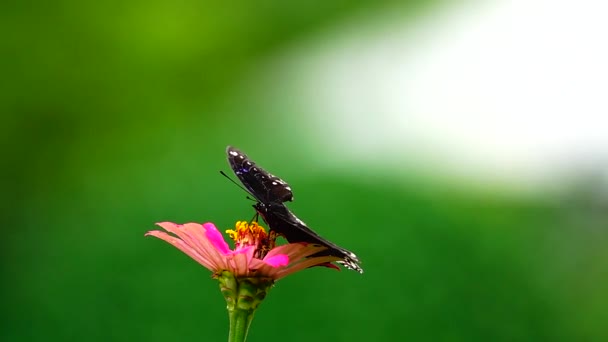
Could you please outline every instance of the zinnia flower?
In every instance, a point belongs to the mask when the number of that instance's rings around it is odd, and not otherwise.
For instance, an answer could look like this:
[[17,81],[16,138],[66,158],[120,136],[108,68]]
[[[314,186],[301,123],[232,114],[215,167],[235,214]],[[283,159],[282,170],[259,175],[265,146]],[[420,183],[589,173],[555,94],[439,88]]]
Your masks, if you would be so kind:
[[145,234],[157,237],[171,244],[214,273],[213,277],[219,279],[221,291],[227,301],[230,321],[229,341],[245,341],[249,327],[255,311],[275,281],[300,270],[314,266],[325,266],[338,268],[330,263],[341,259],[333,256],[313,256],[327,248],[322,246],[305,243],[292,243],[274,247],[274,234],[268,235],[263,227],[254,222],[238,221],[234,230],[227,230],[228,235],[235,243],[235,248],[231,249],[213,223],[200,224],[196,223],[176,224],[168,221],[156,224],[168,232],[157,230],[150,231]]
[[157,237],[171,244],[211,271],[216,276],[225,271],[232,273],[235,277],[259,277],[270,278],[274,281],[305,268],[320,265],[326,266],[329,262],[341,260],[332,256],[308,257],[326,249],[322,246],[304,243],[292,243],[270,248],[275,243],[270,240],[264,228],[255,222],[250,223],[243,221],[238,221],[234,230],[227,230],[228,235],[235,241],[235,250],[231,249],[213,223],[200,224],[196,223],[177,224],[170,222],[164,222],[156,224],[174,235],[158,230],[149,231],[145,234]]

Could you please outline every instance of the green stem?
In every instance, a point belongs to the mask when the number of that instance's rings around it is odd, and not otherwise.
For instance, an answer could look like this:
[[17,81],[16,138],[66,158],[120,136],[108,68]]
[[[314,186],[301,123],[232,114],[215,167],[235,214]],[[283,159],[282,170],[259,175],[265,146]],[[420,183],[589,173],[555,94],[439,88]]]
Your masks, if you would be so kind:
[[266,296],[267,293],[273,284],[272,278],[263,278],[249,277],[237,278],[230,272],[224,271],[216,276],[220,282],[220,289],[226,300],[230,323],[230,328],[228,342],[245,342],[249,328],[251,324],[256,309]]
[[228,309],[229,313],[230,327],[229,333],[228,342],[242,342],[246,341],[247,334],[254,315],[254,312],[251,310]]

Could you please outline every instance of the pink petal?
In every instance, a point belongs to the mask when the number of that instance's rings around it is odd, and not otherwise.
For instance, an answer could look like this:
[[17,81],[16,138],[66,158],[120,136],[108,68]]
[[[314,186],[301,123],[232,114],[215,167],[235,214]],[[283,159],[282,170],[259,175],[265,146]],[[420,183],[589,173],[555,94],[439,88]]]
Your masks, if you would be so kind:
[[237,250],[231,251],[228,253],[231,255],[245,254],[248,255],[248,259],[251,259],[253,256],[253,252],[255,251],[255,247],[257,246],[250,245],[249,246],[245,246],[235,249]]
[[[209,227],[209,224],[187,223],[183,225],[183,239],[188,238],[187,242],[196,247],[200,254],[204,255],[213,260],[222,269],[226,269],[228,265],[225,256],[208,238],[206,233],[207,229],[205,227]],[[212,225],[211,223],[211,228],[216,228]]]
[[342,271],[341,270],[337,265],[330,263],[332,262],[326,262],[328,263],[319,264],[315,266],[320,266],[329,268],[334,269],[338,271]]
[[155,224],[161,227],[167,231],[172,232],[172,233],[177,230],[181,225],[171,222],[160,222]]
[[150,231],[145,234],[147,236],[154,236],[158,238],[167,242],[180,250],[202,265],[210,270],[214,271],[218,269],[218,266],[216,262],[199,254],[197,251],[180,239],[172,236],[164,232],[160,231]]
[[242,252],[244,253],[239,253],[232,256],[229,261],[232,267],[231,272],[236,276],[246,277],[250,276],[250,268],[251,260],[253,259],[253,255],[254,249],[252,248]]
[[291,243],[284,245],[278,246],[272,249],[267,255],[267,257],[271,257],[275,255],[282,254],[287,254],[292,263],[301,259],[315,254],[326,249],[327,248],[323,246],[305,243]]
[[205,234],[205,226],[197,223],[176,224],[171,222],[162,222],[157,224],[169,232],[177,236],[184,243],[192,248],[203,257],[210,260],[215,265],[220,268],[225,268],[227,265],[222,253],[219,252],[215,246],[211,244]]
[[[183,244],[187,245],[194,250],[203,258],[209,261],[209,263],[215,266],[215,270],[228,268],[228,261],[223,253],[220,252],[215,245],[210,242],[206,234],[207,228],[218,231],[213,224],[203,224],[195,223],[177,224],[170,222],[162,222],[157,224],[169,232],[177,236]],[[197,258],[196,260],[200,262]]]
[[197,223],[176,224],[171,222],[162,222],[156,224],[170,233],[171,233],[199,252],[205,252],[205,248],[199,244],[204,230],[203,226]]
[[279,255],[272,256],[270,257],[264,258],[264,262],[269,265],[276,268],[278,267],[287,266],[289,263],[289,258],[287,255],[283,254],[279,254]]
[[203,225],[205,229],[205,234],[207,238],[216,249],[221,253],[225,255],[230,254],[231,250],[229,246],[224,239],[223,235],[219,232],[213,223],[205,223]]
[[[306,259],[303,261],[295,264],[287,268],[279,269],[274,277],[277,280],[286,276],[304,269],[309,267],[323,265],[324,267],[326,263],[333,262],[340,260],[340,258],[332,256],[324,256],[322,257],[317,257]],[[337,268],[338,272],[341,269]]]
[[206,229],[203,225],[196,223],[187,223],[182,225],[178,236],[187,243],[195,248],[201,254],[215,261],[216,264],[226,267],[226,261],[224,256],[208,239],[206,235]]

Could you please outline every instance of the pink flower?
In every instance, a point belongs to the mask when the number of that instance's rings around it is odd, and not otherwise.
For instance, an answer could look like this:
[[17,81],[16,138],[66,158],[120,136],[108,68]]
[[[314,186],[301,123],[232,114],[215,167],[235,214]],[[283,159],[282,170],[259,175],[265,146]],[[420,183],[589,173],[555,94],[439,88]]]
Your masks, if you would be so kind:
[[326,249],[322,246],[304,243],[292,243],[274,247],[274,240],[270,239],[263,228],[255,222],[251,224],[243,221],[238,221],[235,230],[226,231],[235,242],[234,251],[226,242],[223,236],[212,223],[199,224],[195,223],[177,224],[169,222],[156,223],[166,231],[155,230],[145,233],[161,239],[171,244],[211,271],[217,276],[224,271],[228,271],[236,277],[259,277],[270,278],[275,281],[288,275],[303,269],[314,266],[323,266],[336,267],[330,263],[341,259],[331,256],[310,257]]

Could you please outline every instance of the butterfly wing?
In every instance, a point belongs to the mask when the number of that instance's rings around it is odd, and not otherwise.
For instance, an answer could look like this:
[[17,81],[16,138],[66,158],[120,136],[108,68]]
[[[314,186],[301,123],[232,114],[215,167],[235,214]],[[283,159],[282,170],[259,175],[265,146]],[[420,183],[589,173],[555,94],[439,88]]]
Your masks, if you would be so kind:
[[234,147],[228,146],[226,151],[229,163],[233,171],[247,189],[258,201],[266,204],[273,203],[282,203],[286,201],[293,201],[293,196],[292,191],[288,184],[280,178],[273,175],[258,166],[243,153]]
[[335,256],[343,259],[337,262],[342,264],[347,268],[363,273],[358,257],[353,253],[325,239],[312,230],[302,221],[298,218],[283,204],[274,204],[269,206],[259,203],[253,206],[263,218],[268,225],[270,229],[283,236],[291,243],[298,242],[304,242],[322,245],[328,248],[314,256],[328,255]]

